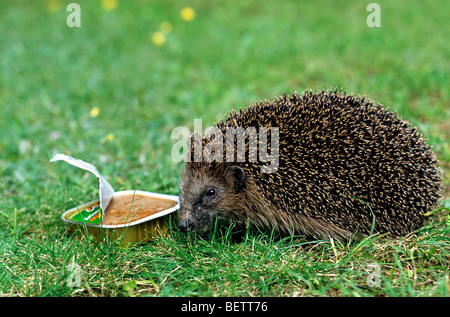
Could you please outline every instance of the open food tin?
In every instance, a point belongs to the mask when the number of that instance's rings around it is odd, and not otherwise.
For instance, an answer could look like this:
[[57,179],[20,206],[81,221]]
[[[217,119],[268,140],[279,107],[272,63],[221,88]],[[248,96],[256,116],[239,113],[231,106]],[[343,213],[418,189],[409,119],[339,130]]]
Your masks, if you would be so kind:
[[115,192],[110,184],[101,176],[93,165],[62,154],[59,154],[52,158],[51,162],[63,160],[70,164],[86,170],[96,175],[99,180],[99,199],[82,204],[66,211],[61,216],[62,221],[70,225],[70,231],[82,231],[97,241],[107,238],[120,241],[120,243],[139,242],[149,241],[153,237],[166,234],[174,222],[174,214],[179,208],[178,196],[150,192],[139,190],[127,190]]
[[[147,241],[153,237],[166,234],[173,222],[173,214],[179,209],[178,196],[155,193],[137,190],[127,190],[114,193],[112,201],[106,210],[105,217],[105,224],[102,224],[102,211],[98,199],[66,211],[61,216],[62,221],[69,224],[72,232],[79,228],[98,241],[107,235],[111,239],[118,240],[122,243],[133,242],[143,242]],[[151,202],[154,201],[162,201],[166,207],[156,207],[153,212],[145,202]],[[121,209],[114,209],[114,202],[120,197],[127,197],[126,201],[131,203],[122,203]],[[143,201],[142,197],[150,198]],[[113,221],[108,221],[109,218],[114,218]]]

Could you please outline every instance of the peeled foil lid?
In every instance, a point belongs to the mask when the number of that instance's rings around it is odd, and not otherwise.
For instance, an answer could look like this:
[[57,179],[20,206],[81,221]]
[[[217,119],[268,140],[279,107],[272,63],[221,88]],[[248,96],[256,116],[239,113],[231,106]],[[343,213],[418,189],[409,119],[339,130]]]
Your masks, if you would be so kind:
[[113,188],[104,177],[100,174],[95,166],[91,164],[64,154],[58,154],[51,158],[50,162],[60,161],[61,160],[66,162],[74,166],[92,173],[98,178],[100,202],[101,209],[105,212],[111,200],[114,193],[114,189]]

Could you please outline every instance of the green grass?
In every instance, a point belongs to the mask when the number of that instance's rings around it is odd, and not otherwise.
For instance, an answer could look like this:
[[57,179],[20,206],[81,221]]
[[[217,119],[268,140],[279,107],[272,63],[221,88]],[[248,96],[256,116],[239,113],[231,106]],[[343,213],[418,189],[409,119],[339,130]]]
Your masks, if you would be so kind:
[[[49,164],[49,158],[60,152],[92,162],[117,190],[136,189],[175,194],[182,165],[171,161],[171,130],[179,125],[193,129],[193,118],[202,118],[205,127],[222,118],[233,108],[243,107],[252,102],[295,90],[339,88],[369,97],[389,107],[419,127],[434,148],[444,172],[445,184],[450,186],[450,131],[448,13],[448,1],[421,2],[380,1],[382,28],[367,28],[366,2],[239,1],[121,1],[114,11],[103,10],[101,1],[81,0],[82,28],[66,27],[66,5],[72,1],[61,1],[58,11],[49,12],[45,1],[3,0],[0,12],[0,194],[0,295],[7,296],[450,296],[450,219],[445,209],[436,212],[426,227],[402,239],[391,240],[376,236],[357,242],[307,241],[300,237],[278,241],[265,234],[247,233],[241,241],[235,241],[226,233],[207,240],[182,234],[175,227],[169,236],[141,245],[121,247],[109,240],[96,244],[85,237],[70,234],[59,218],[62,212],[77,203],[91,200],[97,196],[95,177],[62,163]],[[164,45],[159,47],[152,44],[151,37],[165,20],[173,25]],[[72,262],[80,266],[81,287],[70,287],[67,283],[71,273],[67,268]],[[379,288],[367,286],[372,263],[380,266]],[[178,14],[186,4],[196,9],[196,18],[190,22],[183,21]],[[450,207],[450,192],[445,189],[443,206]],[[101,109],[97,118],[89,115],[93,106]]]

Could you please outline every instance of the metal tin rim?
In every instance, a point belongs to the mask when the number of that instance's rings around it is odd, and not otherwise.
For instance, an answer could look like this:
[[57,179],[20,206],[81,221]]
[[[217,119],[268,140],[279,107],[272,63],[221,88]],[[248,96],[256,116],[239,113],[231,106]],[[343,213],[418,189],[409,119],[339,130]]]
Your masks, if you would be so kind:
[[[114,193],[113,197],[116,196],[135,194],[143,195],[150,197],[166,199],[178,202],[174,207],[167,209],[143,218],[128,223],[115,225],[91,224],[84,222],[79,222],[67,219],[66,216],[69,212],[73,212],[75,210],[79,210],[79,206],[68,210],[64,212],[61,216],[62,221],[68,223],[106,229],[113,229],[129,227],[137,225],[141,223],[153,220],[164,216],[174,212],[179,209],[179,197],[175,195],[170,195],[150,192],[138,190],[126,190],[120,191]],[[97,199],[81,205],[82,206],[88,205],[97,201],[99,200]]]

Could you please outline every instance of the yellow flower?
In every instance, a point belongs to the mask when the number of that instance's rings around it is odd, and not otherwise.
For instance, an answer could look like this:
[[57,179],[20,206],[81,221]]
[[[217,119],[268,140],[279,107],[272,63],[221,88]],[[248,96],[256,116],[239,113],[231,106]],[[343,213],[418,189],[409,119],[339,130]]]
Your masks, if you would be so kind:
[[61,7],[61,2],[58,0],[48,0],[46,4],[46,8],[48,12],[53,13],[59,11],[59,10]]
[[163,33],[167,34],[171,32],[172,30],[172,24],[170,22],[166,21],[160,24],[160,31]]
[[163,32],[159,31],[152,33],[152,42],[157,46],[161,46],[165,44],[166,40],[166,38]]
[[195,17],[195,10],[193,8],[189,7],[186,7],[181,10],[180,15],[183,20],[188,22],[193,20]]
[[106,138],[107,141],[112,142],[114,139],[114,134],[111,133],[107,135]]
[[110,11],[111,11],[117,8],[118,4],[118,0],[102,0],[102,6],[105,10]]
[[100,112],[100,109],[97,107],[93,107],[90,111],[90,116],[94,118],[98,116]]

